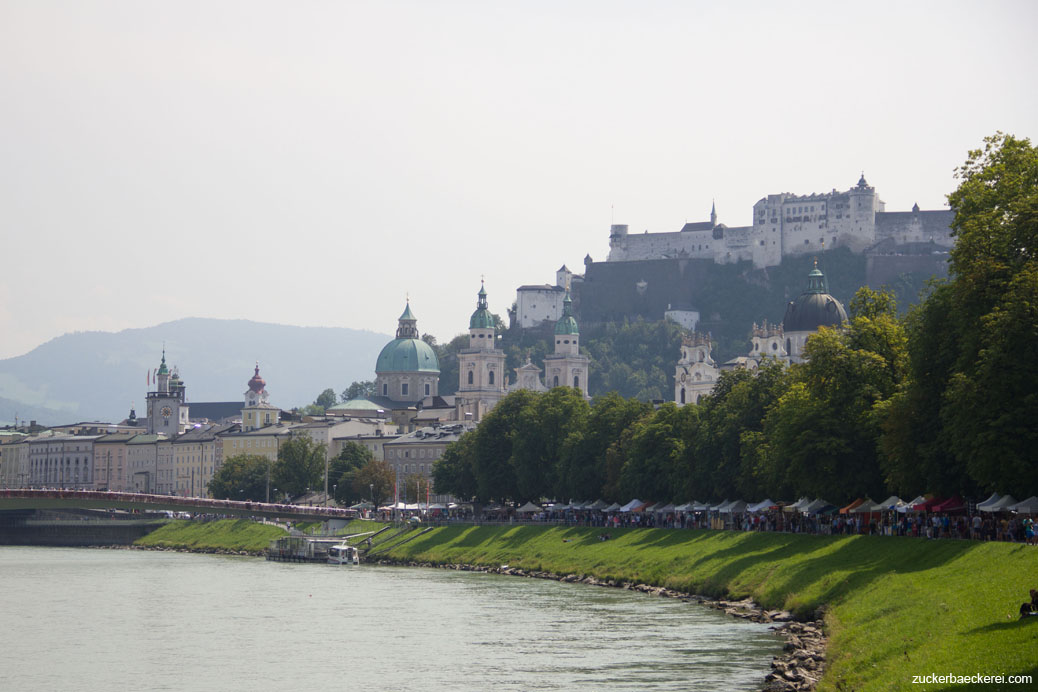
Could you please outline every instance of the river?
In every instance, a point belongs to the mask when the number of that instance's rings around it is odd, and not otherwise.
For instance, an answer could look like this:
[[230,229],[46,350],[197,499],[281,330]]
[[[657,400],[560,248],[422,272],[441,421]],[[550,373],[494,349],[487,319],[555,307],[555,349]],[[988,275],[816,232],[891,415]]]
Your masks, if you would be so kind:
[[707,607],[616,589],[504,576],[430,569],[275,563],[256,558],[124,550],[0,547],[0,642],[5,690],[72,690],[87,692],[182,690],[245,691],[290,690],[757,690],[783,642],[763,625],[733,619]]

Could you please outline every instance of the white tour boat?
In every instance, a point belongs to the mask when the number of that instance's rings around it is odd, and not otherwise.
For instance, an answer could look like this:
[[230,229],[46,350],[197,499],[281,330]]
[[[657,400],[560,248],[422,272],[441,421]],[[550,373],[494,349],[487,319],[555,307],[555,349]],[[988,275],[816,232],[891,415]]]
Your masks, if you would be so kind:
[[343,543],[333,546],[328,549],[327,563],[335,565],[359,565],[359,553],[357,547]]

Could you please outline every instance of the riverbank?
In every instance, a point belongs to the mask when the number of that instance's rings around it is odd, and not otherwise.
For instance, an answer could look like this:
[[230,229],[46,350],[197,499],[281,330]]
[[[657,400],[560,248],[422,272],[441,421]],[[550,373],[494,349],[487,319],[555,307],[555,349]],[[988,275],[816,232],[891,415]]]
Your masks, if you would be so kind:
[[737,601],[748,597],[767,610],[787,610],[803,621],[822,615],[829,638],[825,669],[817,690],[951,689],[945,684],[912,684],[916,675],[1032,675],[1038,681],[1038,656],[1033,643],[1038,634],[1038,618],[1018,619],[1018,606],[1038,584],[1038,548],[1015,544],[859,536],[840,537],[682,530],[450,526],[435,529],[380,556],[400,563],[460,564],[520,570],[666,588],[676,592]]
[[148,549],[165,549],[215,553],[262,555],[272,540],[287,533],[284,529],[274,525],[260,523],[244,519],[237,520],[228,519],[202,522],[187,520],[178,520],[170,522],[134,542],[132,547]]

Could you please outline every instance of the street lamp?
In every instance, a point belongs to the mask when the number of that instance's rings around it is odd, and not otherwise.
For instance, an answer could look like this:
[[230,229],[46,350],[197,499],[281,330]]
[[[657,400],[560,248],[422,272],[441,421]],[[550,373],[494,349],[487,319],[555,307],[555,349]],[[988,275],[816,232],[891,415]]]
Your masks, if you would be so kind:
[[374,501],[374,485],[372,482],[369,487],[371,497],[372,507],[372,516],[374,516],[375,511],[377,508]]
[[[333,497],[337,498],[337,488],[337,484],[333,484]],[[336,498],[336,501],[337,503],[337,499]]]

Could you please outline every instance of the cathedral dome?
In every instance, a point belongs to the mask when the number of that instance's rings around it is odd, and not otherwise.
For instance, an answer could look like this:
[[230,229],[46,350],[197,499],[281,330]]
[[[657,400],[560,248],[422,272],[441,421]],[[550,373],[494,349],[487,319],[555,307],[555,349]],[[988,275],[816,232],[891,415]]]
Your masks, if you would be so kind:
[[417,320],[411,310],[408,302],[404,312],[399,319],[399,325],[396,334],[397,338],[390,342],[381,350],[376,363],[375,374],[394,372],[421,372],[440,373],[438,362],[434,349],[420,338],[416,324]]
[[439,372],[438,361],[434,351],[426,342],[416,338],[394,339],[383,348],[378,357],[376,367],[376,373],[391,372]]
[[809,274],[808,289],[787,306],[782,325],[784,332],[812,332],[823,326],[838,326],[847,320],[847,314],[842,304],[825,290],[824,276],[817,266],[817,261],[813,269]]

